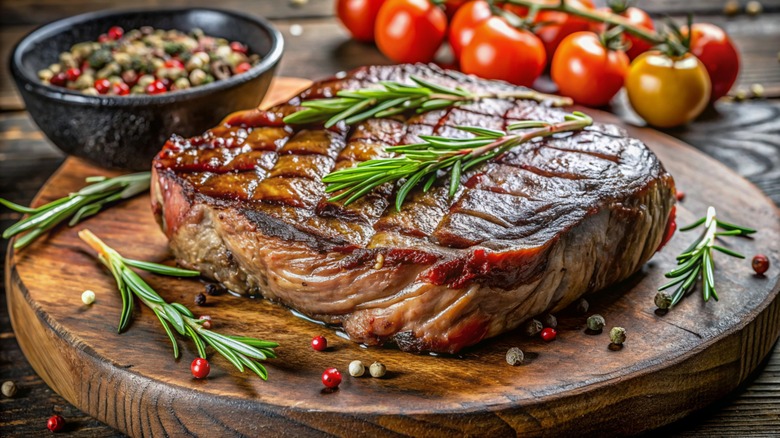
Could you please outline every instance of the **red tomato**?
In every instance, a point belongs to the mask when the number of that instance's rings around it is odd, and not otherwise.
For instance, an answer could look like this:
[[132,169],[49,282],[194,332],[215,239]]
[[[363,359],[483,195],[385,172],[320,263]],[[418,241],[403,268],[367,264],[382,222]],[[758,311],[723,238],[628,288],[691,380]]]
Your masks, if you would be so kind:
[[623,86],[624,79],[629,69],[629,59],[624,51],[616,51],[610,50],[603,46],[598,36],[592,32],[577,32],[566,37],[561,43],[554,55],[551,64],[551,77],[558,86],[560,94],[573,98],[576,103],[591,106],[605,106]]
[[[711,102],[727,94],[736,80],[739,70],[740,62],[738,52],[730,39],[723,29],[708,23],[694,23],[691,38],[690,50],[704,65],[712,83]],[[687,33],[687,29],[682,29],[683,33]]]
[[360,41],[369,42],[374,41],[374,34],[375,24],[378,12],[385,0],[338,0],[336,3],[336,13],[339,19],[351,34],[353,38]]
[[428,62],[433,59],[446,34],[447,20],[443,10],[428,0],[388,0],[380,9],[377,17],[375,29],[375,37],[377,45],[381,52],[394,61],[401,63]]
[[[539,38],[543,41],[548,58],[552,58],[554,53],[558,46],[565,37],[576,32],[589,30],[592,22],[584,18],[557,11],[540,11],[533,22],[538,23],[552,23],[546,25],[540,26],[535,32]],[[580,9],[595,9],[592,0],[567,0],[567,5]],[[557,4],[561,0],[545,0],[546,3],[553,3]]]
[[502,18],[495,16],[485,21],[476,28],[474,36],[470,44],[463,49],[461,60],[462,71],[469,74],[474,74],[483,78],[503,80],[517,85],[530,86],[542,72],[546,63],[546,57],[543,44],[540,39],[527,30],[517,29],[511,26]]
[[[626,19],[632,25],[649,30],[655,30],[654,22],[647,13],[640,9],[635,7],[630,7],[618,15]],[[628,43],[629,47],[626,52],[630,59],[633,60],[642,53],[653,47],[653,44],[639,37],[633,35],[627,32],[623,32],[624,41]],[[604,23],[592,23],[591,29],[598,34],[602,32],[606,29]],[[611,8],[601,8],[600,11],[612,13]]]
[[463,47],[464,49],[472,39],[474,34],[474,30],[478,25],[492,16],[492,14],[489,3],[483,0],[479,0],[469,2],[460,8],[454,16],[450,24],[449,37],[449,42],[456,59],[460,59]]

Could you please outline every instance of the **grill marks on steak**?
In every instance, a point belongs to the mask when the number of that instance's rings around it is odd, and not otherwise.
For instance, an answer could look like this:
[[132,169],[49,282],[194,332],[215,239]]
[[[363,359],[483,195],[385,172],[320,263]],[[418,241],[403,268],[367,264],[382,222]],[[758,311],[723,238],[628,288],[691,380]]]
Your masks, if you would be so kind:
[[394,341],[403,349],[453,352],[519,324],[528,317],[573,301],[581,295],[627,277],[651,256],[660,241],[672,205],[673,182],[647,148],[615,126],[597,124],[585,130],[525,144],[463,175],[459,191],[450,199],[446,180],[426,193],[413,190],[400,212],[394,210],[393,186],[388,184],[349,205],[328,201],[321,178],[329,172],[371,159],[390,156],[385,147],[420,141],[419,135],[472,136],[454,127],[466,125],[505,130],[512,122],[533,119],[561,122],[565,112],[536,102],[491,99],[411,116],[369,120],[353,127],[291,129],[280,122],[305,100],[332,96],[340,89],[364,88],[382,80],[406,81],[411,73],[445,85],[492,92],[513,89],[510,85],[480,80],[429,66],[409,65],[389,67],[365,67],[340,78],[317,83],[290,101],[266,111],[254,110],[229,115],[221,125],[193,139],[171,138],[154,162],[153,203],[176,255],[184,265],[196,267],[240,293],[260,293],[322,320],[342,324],[353,339],[371,344]]

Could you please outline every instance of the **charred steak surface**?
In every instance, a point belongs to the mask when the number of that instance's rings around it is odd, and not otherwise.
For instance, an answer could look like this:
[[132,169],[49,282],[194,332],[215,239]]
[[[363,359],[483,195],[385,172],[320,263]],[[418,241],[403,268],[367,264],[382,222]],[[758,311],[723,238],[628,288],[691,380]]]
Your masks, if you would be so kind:
[[506,84],[478,79],[426,65],[364,67],[343,76],[316,83],[288,102],[267,110],[251,110],[229,115],[221,125],[195,138],[172,137],[153,162],[152,207],[177,259],[240,294],[261,295],[326,323],[341,324],[352,340],[372,345],[394,343],[406,351],[454,352],[515,327],[534,315],[563,308],[585,294],[627,278],[652,256],[661,243],[674,202],[674,183],[651,150],[616,126],[596,124],[584,130],[525,144],[463,175],[460,190],[449,199],[446,180],[426,193],[419,190],[409,196],[400,213],[393,208],[393,186],[384,186],[349,206],[328,202],[321,178],[328,173],[369,159],[388,156],[386,146],[419,142],[418,135],[471,136],[454,127],[464,125],[501,129],[519,120],[563,121],[564,111],[533,101],[488,100],[407,117],[373,119],[351,127],[340,125],[330,129],[285,126],[281,118],[297,110],[303,100],[333,96],[338,90],[370,87],[381,80],[406,81],[413,74],[447,86],[459,85],[473,91],[499,91],[513,88]]

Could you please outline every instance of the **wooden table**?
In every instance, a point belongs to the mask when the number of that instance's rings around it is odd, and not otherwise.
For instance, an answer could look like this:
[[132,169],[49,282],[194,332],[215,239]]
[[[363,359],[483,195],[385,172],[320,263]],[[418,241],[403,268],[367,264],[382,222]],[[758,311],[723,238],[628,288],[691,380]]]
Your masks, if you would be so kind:
[[[720,101],[691,126],[667,131],[720,160],[758,185],[780,205],[780,62],[780,0],[763,0],[764,13],[758,17],[739,16],[729,19],[720,14],[725,1],[699,0],[681,2],[663,0],[641,4],[657,17],[692,10],[702,20],[725,27],[742,53],[742,70],[737,87],[748,90],[752,84],[761,83],[770,98],[738,102]],[[106,2],[98,0],[22,0],[0,3],[0,57],[3,69],[0,73],[0,197],[27,204],[48,177],[63,161],[64,156],[48,142],[27,115],[6,70],[8,56],[14,43],[36,25],[67,16],[106,7]],[[351,42],[332,16],[332,0],[310,0],[306,6],[295,8],[291,3],[279,1],[223,0],[220,7],[240,9],[268,17],[285,33],[286,49],[279,71],[281,75],[315,78],[363,64],[388,62],[373,46]],[[86,436],[121,436],[118,432],[82,413],[48,388],[30,367],[19,348],[9,322],[4,291],[0,288],[0,381],[14,380],[20,388],[13,400],[0,396],[0,436],[28,436],[48,433],[45,428],[46,419],[55,412],[62,415],[69,421],[71,433]],[[685,436],[776,436],[780,428],[780,348],[776,347],[773,354],[745,384],[727,399],[660,432],[664,435]],[[630,122],[638,121],[620,98],[613,111]],[[20,217],[3,209],[0,213],[0,229],[4,229]],[[211,6],[214,2],[174,0],[165,4]],[[157,0],[136,0],[134,6],[157,5]],[[0,252],[4,260],[4,244]],[[117,2],[116,8],[127,4]]]

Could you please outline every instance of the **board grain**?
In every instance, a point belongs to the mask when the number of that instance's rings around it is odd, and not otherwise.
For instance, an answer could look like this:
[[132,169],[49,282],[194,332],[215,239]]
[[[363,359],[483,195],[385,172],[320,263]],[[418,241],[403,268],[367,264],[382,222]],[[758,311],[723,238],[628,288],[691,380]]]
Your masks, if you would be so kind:
[[[166,241],[151,216],[148,196],[141,196],[108,210],[74,228],[60,227],[47,238],[18,253],[9,250],[5,270],[10,315],[20,346],[35,369],[50,386],[83,411],[130,435],[226,434],[254,436],[267,433],[295,436],[352,435],[510,435],[551,435],[637,432],[665,425],[728,394],[753,371],[770,350],[780,331],[779,275],[775,266],[763,277],[753,275],[749,262],[718,257],[716,276],[721,301],[704,305],[698,296],[689,297],[667,315],[656,314],[652,299],[664,273],[692,236],[678,233],[664,250],[628,281],[590,299],[592,313],[604,314],[608,326],[625,326],[629,335],[624,349],[609,350],[608,334],[589,335],[584,332],[585,315],[561,314],[558,340],[548,344],[513,332],[483,343],[455,358],[414,355],[387,349],[366,349],[336,336],[333,331],[298,318],[279,305],[225,295],[208,298],[207,306],[195,307],[191,301],[204,287],[199,281],[144,276],[165,299],[185,303],[197,314],[211,314],[216,330],[277,340],[279,358],[268,362],[269,382],[236,371],[222,358],[211,356],[212,373],[207,380],[193,380],[188,365],[195,356],[194,346],[181,339],[182,358],[175,362],[167,339],[150,310],[138,307],[133,324],[124,334],[115,334],[121,303],[112,279],[77,238],[76,231],[87,227],[127,257],[156,261],[169,260]],[[679,223],[688,223],[714,204],[723,218],[761,229],[754,239],[729,239],[734,249],[750,255],[763,251],[777,263],[780,228],[777,209],[758,189],[724,166],[676,140],[651,130],[628,128],[656,152],[687,196],[678,207]],[[46,202],[82,187],[84,176],[107,172],[76,159],[68,159],[37,196],[35,204]],[[348,378],[345,367],[354,359],[385,362],[389,371],[385,379]],[[323,391],[318,376],[330,365],[340,368],[346,376],[338,392]],[[503,357],[509,346],[521,347],[529,358],[523,366],[509,367]],[[309,347],[310,338],[320,333],[328,336],[332,350],[320,354]],[[288,94],[306,83],[279,80],[270,99]],[[88,288],[97,292],[97,301],[89,308],[80,303],[80,293]],[[613,116],[588,109],[598,120],[615,121]]]

